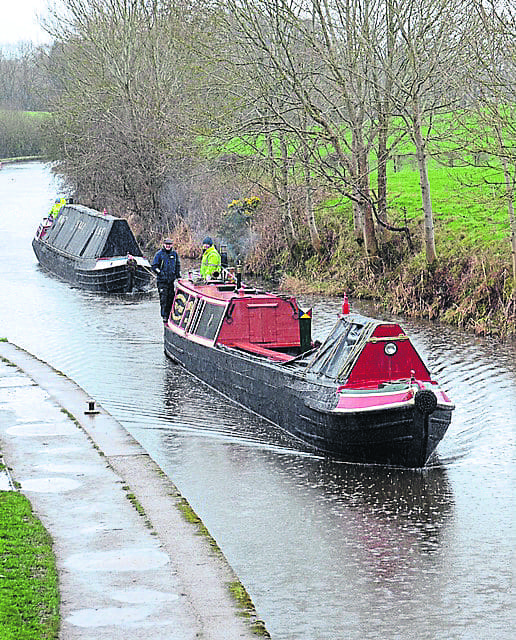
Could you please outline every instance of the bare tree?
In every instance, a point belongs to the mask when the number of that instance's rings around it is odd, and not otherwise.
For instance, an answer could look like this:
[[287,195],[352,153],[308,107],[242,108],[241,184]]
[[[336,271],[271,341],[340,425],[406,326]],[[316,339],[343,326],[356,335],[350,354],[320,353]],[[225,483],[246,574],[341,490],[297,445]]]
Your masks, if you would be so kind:
[[469,16],[467,0],[424,0],[420,1],[392,0],[389,4],[390,25],[396,34],[396,39],[390,45],[389,63],[384,72],[390,77],[389,95],[396,111],[407,122],[407,129],[415,146],[419,173],[424,223],[424,240],[426,259],[428,263],[434,262],[437,256],[435,247],[434,220],[428,171],[429,149],[428,145],[433,133],[433,118],[440,113],[449,113],[456,107],[461,96],[453,90],[457,83],[452,82],[460,73],[457,63],[468,29]]
[[157,230],[166,226],[173,212],[167,211],[161,196],[167,180],[186,171],[196,153],[195,122],[202,121],[198,116],[201,103],[198,99],[197,73],[188,53],[178,45],[187,15],[178,20],[176,9],[167,2],[134,0],[61,0],[64,10],[54,15],[53,33],[56,43],[50,62],[55,75],[66,89],[55,106],[56,126],[51,140],[53,156],[73,187],[94,206],[115,208],[122,212],[129,206],[130,211],[148,222],[148,227]]
[[483,156],[485,164],[503,175],[502,186],[508,213],[512,261],[513,295],[516,295],[516,221],[515,208],[516,186],[516,11],[512,5],[501,0],[473,0],[472,4],[477,21],[475,30],[471,30],[469,46],[470,58],[469,99],[461,121],[464,131],[469,131],[467,150],[477,158]]
[[44,67],[41,63],[46,53],[46,47],[36,47],[29,42],[20,44],[6,53],[0,47],[0,108],[27,111],[40,111],[49,110],[50,98],[53,93]]
[[[279,216],[285,241],[290,250],[298,244],[300,236],[298,209],[300,183],[304,183],[306,211],[311,242],[315,249],[320,245],[312,204],[313,185],[308,186],[306,175],[300,165],[303,154],[300,140],[292,134],[294,122],[298,123],[303,116],[298,100],[284,80],[282,72],[271,63],[270,57],[260,46],[261,38],[267,38],[272,43],[271,26],[261,13],[256,13],[251,16],[260,25],[261,37],[257,39],[249,35],[239,13],[228,12],[220,22],[219,37],[223,42],[210,40],[204,48],[204,54],[210,62],[217,61],[220,65],[213,77],[213,82],[226,97],[226,103],[233,105],[233,112],[224,109],[224,119],[215,123],[214,132],[223,144],[232,144],[239,139],[244,147],[253,149],[253,172],[247,176],[264,192],[269,192],[277,204]],[[291,34],[285,31],[284,36],[288,40]],[[276,55],[281,56],[282,52],[278,50]]]
[[[275,126],[289,133],[291,140],[298,138],[300,155],[297,161],[307,171],[309,158],[312,176],[318,175],[328,184],[353,201],[356,210],[355,223],[368,255],[376,255],[377,249],[371,203],[369,157],[371,145],[366,136],[369,120],[366,95],[369,89],[363,75],[360,59],[360,39],[353,36],[356,23],[349,20],[353,8],[351,3],[347,3],[347,10],[334,13],[335,3],[330,7],[327,2],[315,2],[298,3],[285,0],[228,0],[229,19],[242,51],[258,52],[253,61],[247,56],[246,64],[257,70],[261,65],[262,73],[273,74],[278,80],[279,91],[272,102],[265,94],[261,97],[268,105]],[[313,244],[319,243],[314,223],[312,229]],[[308,194],[313,186],[306,184]],[[336,161],[329,161],[329,153]]]

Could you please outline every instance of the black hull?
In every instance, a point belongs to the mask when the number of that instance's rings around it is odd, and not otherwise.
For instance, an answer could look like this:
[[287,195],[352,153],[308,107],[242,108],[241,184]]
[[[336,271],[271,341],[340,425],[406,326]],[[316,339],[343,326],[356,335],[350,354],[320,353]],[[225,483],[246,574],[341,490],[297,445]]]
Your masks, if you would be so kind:
[[119,265],[104,269],[94,269],[95,261],[89,260],[83,260],[56,250],[46,243],[35,238],[32,243],[33,249],[41,266],[53,274],[75,286],[89,291],[114,294],[121,294],[135,292],[148,291],[151,287],[151,276],[149,272],[139,265],[131,268],[126,264]]
[[348,462],[418,468],[424,466],[443,437],[451,421],[451,408],[438,406],[431,415],[423,415],[414,406],[378,411],[367,411],[342,414],[331,412],[336,404],[335,385],[329,386],[310,380],[286,367],[234,350],[208,347],[186,339],[165,327],[165,353],[189,372],[222,394],[268,420],[321,452]]

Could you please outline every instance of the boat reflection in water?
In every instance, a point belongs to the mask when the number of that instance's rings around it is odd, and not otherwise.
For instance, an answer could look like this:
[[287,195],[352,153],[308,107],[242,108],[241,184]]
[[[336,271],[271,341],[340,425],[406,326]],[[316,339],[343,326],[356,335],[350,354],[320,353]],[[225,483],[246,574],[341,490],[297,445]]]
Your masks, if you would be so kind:
[[[259,612],[279,612],[279,628],[266,616],[267,626],[273,637],[295,638],[384,637],[396,625],[391,613],[396,610],[405,620],[406,637],[426,637],[425,616],[435,610],[435,596],[442,591],[447,562],[447,540],[455,514],[453,493],[446,470],[438,465],[418,470],[344,463],[309,453],[309,449],[259,417],[215,398],[204,385],[191,386],[191,379],[170,362],[164,376],[165,401],[172,425],[159,432],[160,465],[170,475],[213,535],[250,594]],[[338,584],[338,594],[327,594]],[[387,619],[381,611],[389,611]]]
[[442,540],[453,513],[453,498],[446,471],[439,467],[420,470],[389,469],[375,466],[337,464],[326,461],[303,460],[303,464],[307,466],[307,480],[317,486],[315,493],[325,495],[330,505],[332,538],[338,530],[343,539],[340,543],[335,540],[329,542],[330,553],[341,556],[338,562],[342,571],[349,571],[349,566],[355,567],[356,575],[350,570],[350,581],[366,582],[359,587],[369,595],[387,586],[395,592],[406,590],[408,583],[420,587],[421,576],[427,573],[428,566],[433,570],[424,578],[431,583],[435,568],[441,563],[443,554]]
[[229,279],[206,282],[193,273],[187,278],[179,280],[170,316],[164,330],[164,348],[167,355],[212,388],[268,420],[323,453],[345,461],[417,468],[425,465],[447,430],[454,407],[447,395],[432,378],[409,338],[397,323],[377,320],[344,311],[322,345],[311,341],[310,314],[301,311],[295,298],[260,291]]

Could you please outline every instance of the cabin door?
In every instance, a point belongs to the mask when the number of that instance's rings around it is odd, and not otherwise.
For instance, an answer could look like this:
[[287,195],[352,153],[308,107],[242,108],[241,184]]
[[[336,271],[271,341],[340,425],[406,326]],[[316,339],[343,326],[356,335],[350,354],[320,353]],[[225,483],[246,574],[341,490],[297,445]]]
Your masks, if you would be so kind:
[[277,315],[275,306],[253,306],[249,310],[249,321],[250,325],[249,332],[251,343],[273,343],[277,342]]

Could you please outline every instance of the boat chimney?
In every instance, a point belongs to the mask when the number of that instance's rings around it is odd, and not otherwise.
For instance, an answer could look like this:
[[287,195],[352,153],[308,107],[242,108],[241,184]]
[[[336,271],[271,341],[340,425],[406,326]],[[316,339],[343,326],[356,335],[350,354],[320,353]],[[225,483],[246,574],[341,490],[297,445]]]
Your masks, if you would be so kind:
[[347,296],[345,293],[344,296],[342,306],[342,315],[348,315],[350,312],[350,308]]
[[221,244],[220,247],[220,251],[219,251],[221,258],[221,266],[225,269],[227,269],[229,265],[228,254],[227,245]]
[[300,339],[300,348],[302,354],[308,351],[312,348],[311,330],[312,310],[311,308],[307,311],[302,311],[299,308],[299,317]]
[[241,287],[242,279],[241,267],[241,263],[239,262],[237,263],[236,272],[236,287],[238,291]]

